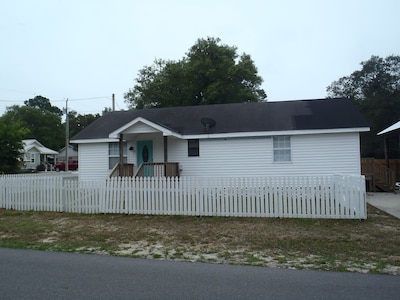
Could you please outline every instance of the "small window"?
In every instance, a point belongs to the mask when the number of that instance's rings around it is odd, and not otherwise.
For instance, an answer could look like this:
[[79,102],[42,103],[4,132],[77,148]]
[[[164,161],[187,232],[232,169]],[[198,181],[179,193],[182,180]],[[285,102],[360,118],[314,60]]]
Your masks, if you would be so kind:
[[33,153],[31,153],[31,163],[35,163],[35,154]]
[[199,156],[199,140],[197,139],[190,139],[192,140],[188,140],[188,156],[191,157]]
[[273,137],[273,158],[274,162],[291,162],[291,141],[290,136],[275,136],[277,137]]

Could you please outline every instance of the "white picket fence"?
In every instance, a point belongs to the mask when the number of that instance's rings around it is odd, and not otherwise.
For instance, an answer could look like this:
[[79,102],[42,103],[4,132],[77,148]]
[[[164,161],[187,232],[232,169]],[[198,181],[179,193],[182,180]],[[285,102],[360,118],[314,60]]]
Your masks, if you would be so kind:
[[77,177],[4,175],[0,177],[0,208],[19,210],[48,211],[83,213],[100,213],[178,215],[254,217],[309,218],[332,218],[367,219],[365,181],[364,176],[348,175],[235,178],[183,177],[177,178],[137,177],[114,177],[101,182],[79,182]]

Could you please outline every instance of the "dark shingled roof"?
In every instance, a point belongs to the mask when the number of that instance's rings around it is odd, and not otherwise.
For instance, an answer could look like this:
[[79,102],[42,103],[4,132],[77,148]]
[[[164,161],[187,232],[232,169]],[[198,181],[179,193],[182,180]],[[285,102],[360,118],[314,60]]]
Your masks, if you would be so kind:
[[369,127],[368,123],[350,100],[343,98],[335,99],[323,99],[252,103],[219,104],[213,105],[159,108],[138,110],[120,111],[108,113],[95,121],[72,138],[72,140],[95,139],[108,138],[110,133],[139,117],[143,118],[179,134],[190,135],[205,134],[206,130],[200,119],[207,118],[215,119],[216,125],[209,130],[208,134],[221,133],[271,131],[304,130],[352,128],[362,128]]

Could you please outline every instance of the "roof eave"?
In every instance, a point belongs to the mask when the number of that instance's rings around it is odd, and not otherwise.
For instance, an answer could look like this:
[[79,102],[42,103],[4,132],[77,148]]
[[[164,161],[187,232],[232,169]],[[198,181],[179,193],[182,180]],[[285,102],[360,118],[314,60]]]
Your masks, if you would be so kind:
[[118,139],[114,138],[100,138],[96,139],[83,139],[71,140],[70,143],[75,144],[83,144],[100,143],[105,143],[114,142],[118,142]]
[[270,136],[295,135],[321,134],[338,133],[364,132],[370,131],[370,127],[359,127],[357,128],[345,128],[323,129],[299,130],[293,130],[271,131],[244,132],[223,133],[207,134],[202,134],[184,135],[183,138],[186,139],[204,139],[208,138],[212,139],[226,138],[254,137]]
[[398,122],[385,129],[378,133],[376,134],[378,135],[382,135],[393,131],[398,130],[400,129],[400,121],[398,121]]
[[[181,135],[173,132],[169,132],[171,136],[182,139],[212,139],[229,138],[252,137],[272,136],[293,135],[325,134],[336,133],[366,132],[370,131],[370,127],[359,127],[355,128],[344,128],[322,129],[298,130],[267,131],[247,132],[216,133],[202,134],[197,134]],[[69,142],[76,144],[105,143],[112,142],[118,142],[118,134],[114,137],[95,139],[88,139],[72,140]]]

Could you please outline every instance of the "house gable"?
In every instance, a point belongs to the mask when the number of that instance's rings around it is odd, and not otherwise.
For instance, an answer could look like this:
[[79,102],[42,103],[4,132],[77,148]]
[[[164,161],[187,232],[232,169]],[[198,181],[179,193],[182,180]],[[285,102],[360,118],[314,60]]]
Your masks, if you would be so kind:
[[24,140],[22,141],[24,145],[24,152],[30,152],[34,149],[35,151],[33,152],[37,152],[41,154],[56,155],[58,154],[58,152],[49,148],[46,147],[38,141],[34,139],[27,139],[29,140]]
[[161,126],[141,117],[138,117],[130,122],[115,130],[109,134],[109,138],[116,139],[121,134],[136,134],[153,133],[162,132],[164,136],[169,136],[174,134],[171,130],[164,128],[166,127]]

